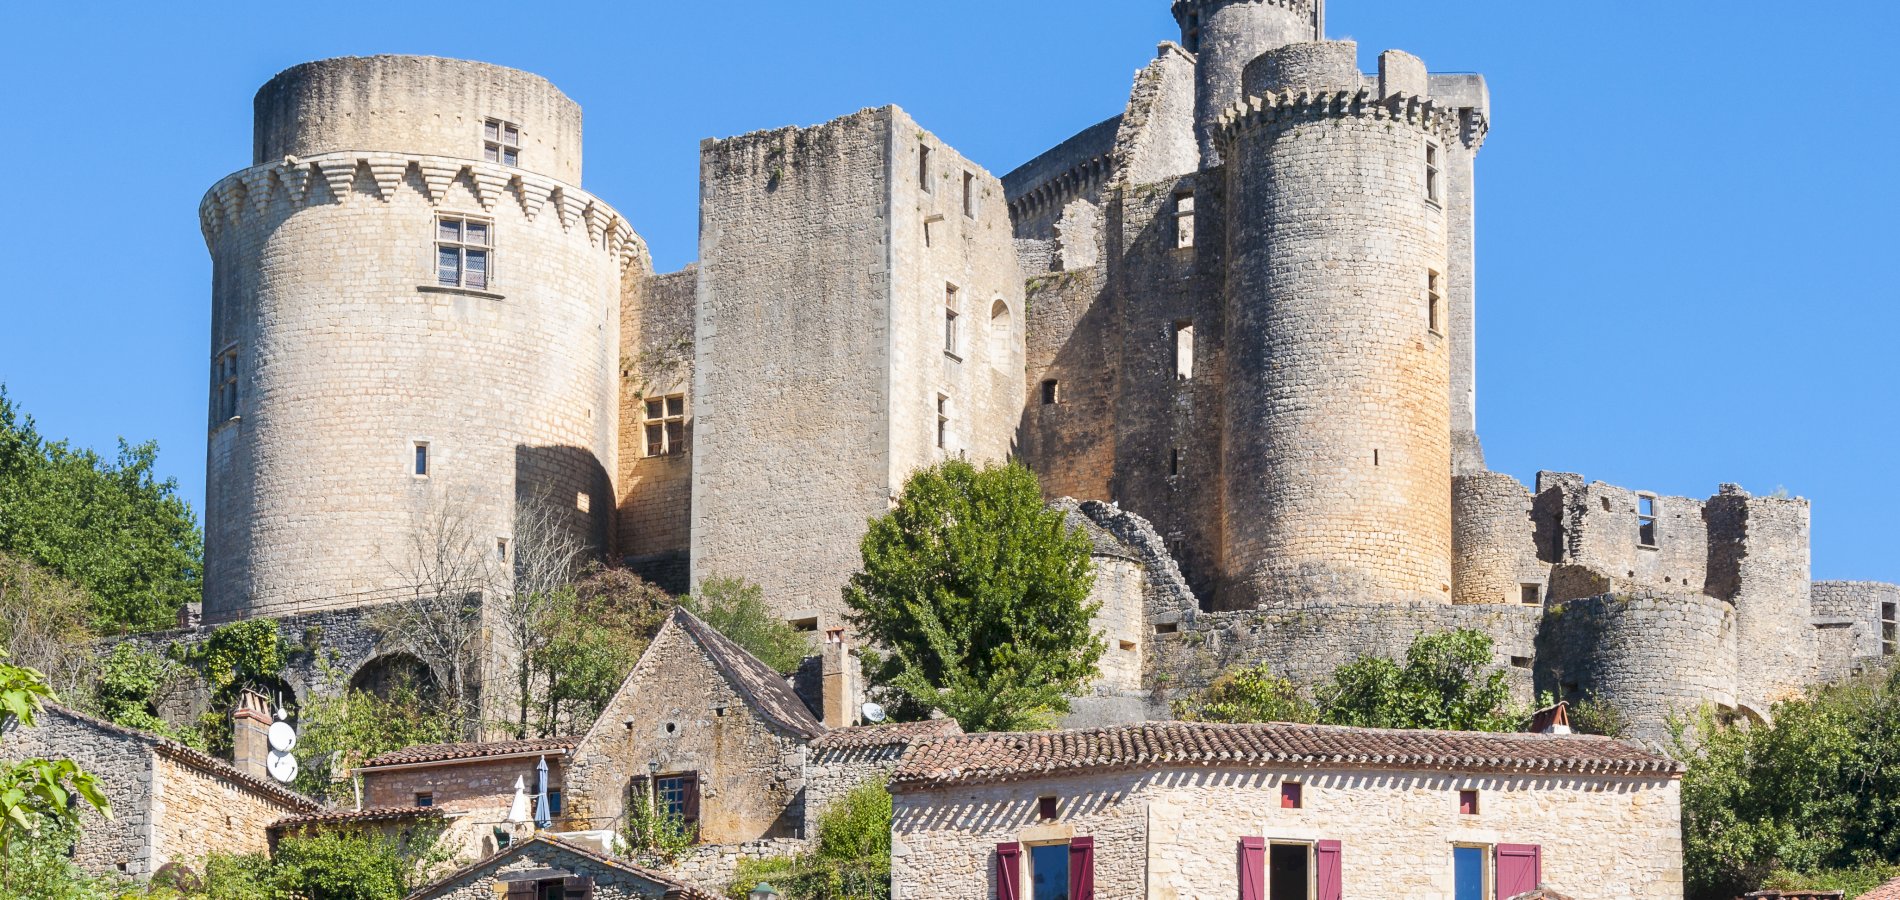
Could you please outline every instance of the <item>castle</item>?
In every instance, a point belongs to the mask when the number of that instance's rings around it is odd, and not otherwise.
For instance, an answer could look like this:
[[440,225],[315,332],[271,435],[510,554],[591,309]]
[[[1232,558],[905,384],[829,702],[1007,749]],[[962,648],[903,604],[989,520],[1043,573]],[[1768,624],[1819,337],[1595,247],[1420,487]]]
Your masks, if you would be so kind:
[[580,107],[539,76],[470,61],[388,56],[323,60],[285,70],[258,91],[253,164],[214,185],[199,212],[214,264],[204,619],[335,617],[411,594],[450,521],[456,550],[508,566],[521,505],[552,501],[585,540],[675,591],[717,574],[757,581],[779,615],[812,631],[846,628],[839,589],[855,567],[866,519],[887,511],[909,473],[945,459],[1024,460],[1094,539],[1110,656],[1079,723],[1166,717],[1168,695],[1260,659],[1304,683],[1365,652],[1401,653],[1416,634],[1459,626],[1486,630],[1526,700],[1536,690],[1616,704],[1653,740],[1668,713],[1708,701],[1747,716],[1800,687],[1880,664],[1895,653],[1900,586],[1810,582],[1806,500],[1751,496],[1730,485],[1708,500],[1658,496],[1543,472],[1533,490],[1485,467],[1476,420],[1475,162],[1491,124],[1484,78],[1430,73],[1420,58],[1390,50],[1364,75],[1354,43],[1325,40],[1324,0],[1178,0],[1170,9],[1180,32],[1136,75],[1126,109],[997,179],[894,107],[702,144],[700,262],[659,274],[627,218],[582,188]]

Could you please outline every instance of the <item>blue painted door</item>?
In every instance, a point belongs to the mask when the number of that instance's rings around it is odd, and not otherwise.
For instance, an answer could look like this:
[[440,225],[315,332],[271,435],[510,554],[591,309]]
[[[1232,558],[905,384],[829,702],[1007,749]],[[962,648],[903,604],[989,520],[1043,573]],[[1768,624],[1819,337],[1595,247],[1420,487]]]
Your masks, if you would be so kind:
[[1032,880],[1030,900],[1069,900],[1069,846],[1065,844],[1030,847]]
[[1455,885],[1454,900],[1486,900],[1484,895],[1485,883],[1485,852],[1482,848],[1472,847],[1456,847],[1454,851]]

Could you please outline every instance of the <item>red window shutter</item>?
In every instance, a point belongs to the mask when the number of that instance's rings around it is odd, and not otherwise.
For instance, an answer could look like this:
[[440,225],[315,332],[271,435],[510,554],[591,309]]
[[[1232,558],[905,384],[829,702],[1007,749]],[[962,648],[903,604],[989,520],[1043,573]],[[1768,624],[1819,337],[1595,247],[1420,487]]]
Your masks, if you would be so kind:
[[1343,894],[1342,861],[1342,846],[1340,841],[1318,841],[1315,846],[1316,870],[1316,900],[1342,900]]
[[1069,868],[1070,900],[1094,900],[1094,837],[1077,837],[1070,841]]
[[1496,847],[1497,871],[1497,898],[1505,900],[1536,890],[1541,882],[1541,847],[1534,845],[1509,845],[1501,844]]
[[996,900],[1024,900],[1021,883],[1021,844],[1013,843],[998,844],[996,856]]
[[697,773],[689,773],[683,777],[684,785],[684,823],[690,826],[697,825],[700,820],[700,804],[701,780]]
[[1266,843],[1264,838],[1256,837],[1241,838],[1239,852],[1239,868],[1240,900],[1266,900],[1267,896],[1265,888],[1266,868]]

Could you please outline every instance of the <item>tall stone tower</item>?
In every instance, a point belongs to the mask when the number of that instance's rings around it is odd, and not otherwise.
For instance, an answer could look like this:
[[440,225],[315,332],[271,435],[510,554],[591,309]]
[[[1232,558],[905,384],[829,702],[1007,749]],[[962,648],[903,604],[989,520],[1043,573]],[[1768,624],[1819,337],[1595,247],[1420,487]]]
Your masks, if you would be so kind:
[[1240,600],[1320,598],[1450,601],[1451,569],[1450,334],[1445,288],[1449,254],[1442,168],[1443,149],[1454,137],[1455,118],[1431,104],[1426,69],[1418,59],[1395,51],[1383,55],[1377,79],[1360,75],[1351,42],[1294,43],[1263,55],[1244,70],[1244,101],[1218,122],[1219,151],[1226,164],[1228,214],[1223,541],[1233,589]]
[[1182,30],[1182,45],[1197,56],[1195,109],[1196,131],[1204,168],[1220,164],[1220,155],[1215,139],[1215,126],[1221,115],[1242,98],[1242,70],[1262,54],[1292,43],[1322,40],[1324,33],[1324,0],[1176,0],[1171,9]]
[[642,243],[612,207],[581,190],[581,112],[576,104],[539,76],[486,64],[426,57],[381,56],[313,61],[278,74],[256,94],[254,164],[213,186],[200,210],[214,270],[208,465],[206,619],[212,621],[363,605],[396,598],[444,569],[507,571],[518,497],[545,500],[595,543],[608,540],[617,434],[620,284],[623,267],[649,268]]

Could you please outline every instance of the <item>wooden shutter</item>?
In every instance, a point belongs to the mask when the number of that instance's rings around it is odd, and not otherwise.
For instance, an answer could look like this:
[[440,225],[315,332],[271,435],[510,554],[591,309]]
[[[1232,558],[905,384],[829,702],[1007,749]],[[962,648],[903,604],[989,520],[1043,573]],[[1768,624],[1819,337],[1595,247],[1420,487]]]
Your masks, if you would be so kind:
[[700,818],[701,806],[700,802],[701,780],[697,773],[689,773],[683,777],[684,805],[684,822],[696,832]]
[[1315,844],[1316,876],[1316,900],[1342,900],[1343,893],[1341,841],[1320,841]]
[[1246,837],[1241,839],[1239,847],[1239,868],[1240,900],[1266,900],[1266,843],[1264,838],[1256,837]]
[[506,900],[535,900],[536,883],[532,881],[516,881],[507,883]]
[[996,855],[996,900],[1024,900],[1021,883],[1021,844],[1013,843],[998,844]]
[[1093,837],[1078,837],[1071,840],[1069,850],[1069,868],[1070,900],[1094,900],[1094,887],[1093,883],[1095,846]]
[[1496,849],[1497,871],[1497,898],[1505,900],[1536,890],[1541,882],[1541,847],[1534,845],[1513,845],[1499,844]]
[[565,878],[563,884],[565,900],[593,900],[595,884],[593,877],[577,876]]

